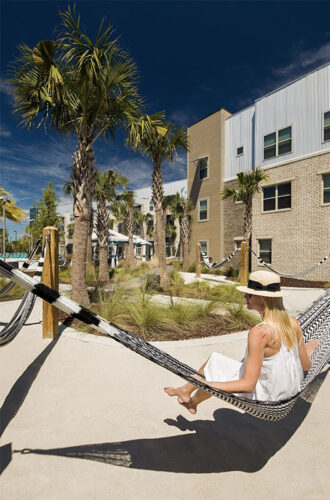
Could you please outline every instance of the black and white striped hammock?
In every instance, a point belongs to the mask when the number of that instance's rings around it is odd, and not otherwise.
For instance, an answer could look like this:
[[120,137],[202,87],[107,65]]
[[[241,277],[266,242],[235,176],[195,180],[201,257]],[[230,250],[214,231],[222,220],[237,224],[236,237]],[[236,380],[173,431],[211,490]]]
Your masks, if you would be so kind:
[[[30,316],[34,307],[36,299],[36,295],[29,291],[24,294],[23,298],[13,316],[9,322],[0,332],[0,346],[7,344],[13,340],[22,328]],[[37,269],[35,273],[35,278],[37,281],[41,281],[43,266],[46,252],[46,248],[49,235],[47,232],[44,245],[40,259],[39,258]],[[27,259],[23,264],[22,270],[27,271],[34,255],[39,247],[40,241],[39,240]],[[16,285],[11,281],[4,287],[7,293]]]
[[307,391],[311,383],[330,359],[330,289],[327,291],[297,318],[301,325],[306,340],[319,339],[319,344],[312,357],[312,366],[304,380],[300,393],[287,400],[279,401],[260,401],[252,400],[213,388],[193,378],[197,371],[142,339],[109,322],[54,290],[14,268],[9,264],[0,260],[0,273],[9,279],[61,310],[80,320],[139,354],[215,396],[220,398],[256,417],[270,421],[276,421],[285,417],[289,412],[302,392]]
[[231,260],[236,254],[239,250],[237,247],[232,253],[227,256],[224,260],[219,263],[211,263],[206,253],[202,251],[201,252],[202,261],[208,269],[212,269],[214,270],[218,269]]

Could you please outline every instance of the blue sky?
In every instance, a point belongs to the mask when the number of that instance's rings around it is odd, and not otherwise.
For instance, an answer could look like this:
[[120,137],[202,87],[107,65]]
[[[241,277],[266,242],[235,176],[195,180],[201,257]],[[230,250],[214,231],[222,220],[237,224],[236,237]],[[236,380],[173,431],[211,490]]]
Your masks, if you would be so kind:
[[[77,1],[83,27],[93,38],[103,17],[114,27],[123,47],[128,50],[138,66],[140,94],[145,98],[147,113],[165,110],[167,118],[182,126],[188,126],[222,107],[233,113],[251,104],[257,98],[330,60],[330,2],[286,1],[271,2],[205,1],[95,1]],[[68,2],[54,1],[9,1],[1,0],[0,131],[0,185],[10,192],[19,206],[27,210],[40,198],[47,183],[52,180],[61,199],[60,212],[72,209],[69,200],[63,198],[60,187],[69,179],[73,153],[76,145],[75,137],[64,138],[52,131],[45,135],[42,130],[30,131],[20,129],[16,118],[12,113],[13,100],[6,82],[8,66],[18,54],[16,46],[23,42],[34,47],[41,39],[56,39],[56,28],[60,23],[58,11],[66,8]],[[128,151],[125,147],[122,134],[118,134],[116,142],[96,142],[95,147],[96,165],[101,169],[111,168],[119,170],[130,178],[132,189],[150,185],[152,168],[150,161]],[[181,153],[173,164],[164,166],[163,173],[165,183],[186,177],[186,157]],[[9,234],[13,238],[15,229],[20,236],[24,231],[24,225],[8,224]]]

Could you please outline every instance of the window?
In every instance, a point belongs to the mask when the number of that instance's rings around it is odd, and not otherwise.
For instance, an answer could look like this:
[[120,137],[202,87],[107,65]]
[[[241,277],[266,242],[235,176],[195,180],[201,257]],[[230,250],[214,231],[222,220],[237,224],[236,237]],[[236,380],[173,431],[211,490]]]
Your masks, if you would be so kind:
[[240,250],[241,248],[241,244],[243,240],[243,238],[234,238],[235,244],[235,249]]
[[202,180],[208,178],[208,157],[204,157],[199,159],[198,158],[197,167],[199,171],[199,179]]
[[330,174],[327,174],[323,175],[323,203],[326,204],[330,204]]
[[329,141],[330,139],[330,111],[326,112],[325,112],[323,116],[323,141]]
[[198,241],[198,243],[199,243],[201,247],[201,251],[205,253],[207,256],[208,254],[208,241],[202,240],[204,241]]
[[244,147],[242,146],[240,147],[238,147],[236,152],[236,156],[240,156],[243,155],[244,151]]
[[204,199],[199,201],[199,221],[209,220],[208,219],[208,199]]
[[263,188],[263,212],[269,211],[280,210],[291,208],[291,182],[285,183],[267,187]]
[[149,210],[152,211],[154,210],[154,204],[152,200],[151,200],[149,204]]
[[272,251],[271,252],[272,246],[272,240],[270,239],[260,239],[259,242],[259,256],[263,261],[267,263],[271,263]]
[[292,151],[292,127],[290,126],[275,132],[264,136],[264,160],[278,156],[288,153]]

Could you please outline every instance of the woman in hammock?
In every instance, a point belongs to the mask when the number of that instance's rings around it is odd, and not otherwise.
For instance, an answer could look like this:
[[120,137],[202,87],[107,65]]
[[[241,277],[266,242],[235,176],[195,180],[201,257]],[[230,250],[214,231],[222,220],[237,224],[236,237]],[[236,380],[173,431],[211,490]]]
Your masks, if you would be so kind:
[[[312,341],[305,345],[301,329],[296,319],[290,318],[283,305],[282,297],[291,294],[280,289],[280,279],[277,274],[266,271],[257,271],[250,274],[248,286],[237,286],[238,290],[244,292],[248,309],[258,311],[263,321],[249,331],[245,357],[239,362],[220,353],[214,352],[199,371],[206,379],[194,374],[194,377],[212,387],[231,393],[240,393],[243,397],[263,401],[275,401],[288,399],[299,392],[303,378],[303,371],[308,371],[311,365],[310,356],[317,345],[317,341]],[[164,389],[169,396],[178,396],[178,402],[188,409],[190,413],[195,414],[198,404],[211,397],[209,393],[197,388],[190,382],[177,388],[168,387]]]

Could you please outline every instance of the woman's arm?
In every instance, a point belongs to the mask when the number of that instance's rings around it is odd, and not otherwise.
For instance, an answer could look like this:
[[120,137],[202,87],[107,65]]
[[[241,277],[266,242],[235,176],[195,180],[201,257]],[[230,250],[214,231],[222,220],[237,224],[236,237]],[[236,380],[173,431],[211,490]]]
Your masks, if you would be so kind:
[[298,338],[298,350],[299,356],[303,371],[307,371],[310,369],[311,365],[311,361],[306,349],[304,342],[304,340],[301,328],[298,321],[294,318],[292,318],[293,322],[294,322],[294,326],[297,332]]
[[264,352],[267,342],[263,326],[257,326],[250,331],[248,337],[248,353],[245,365],[245,371],[242,379],[234,381],[225,382],[207,381],[198,375],[194,375],[195,378],[212,387],[231,393],[249,393],[253,391],[255,387],[260,374],[260,372],[264,356]]

